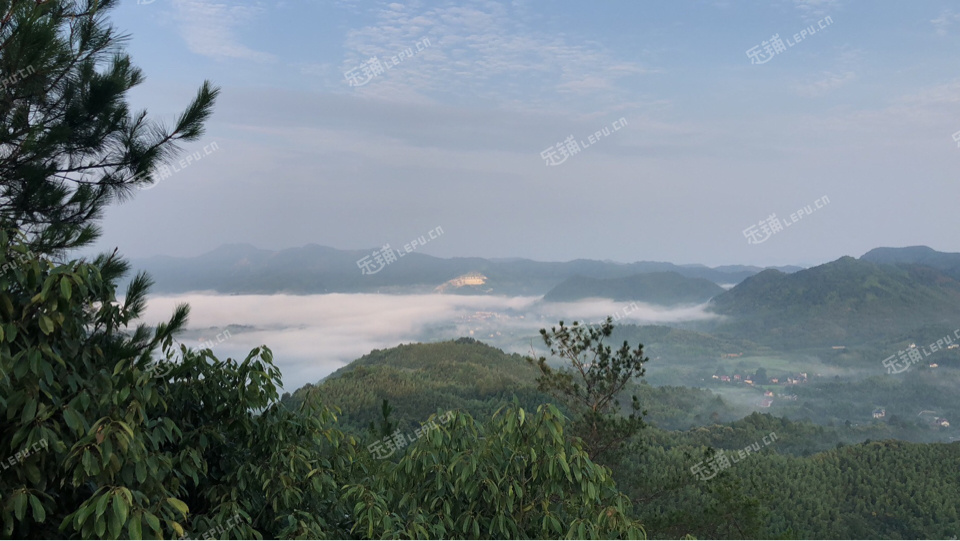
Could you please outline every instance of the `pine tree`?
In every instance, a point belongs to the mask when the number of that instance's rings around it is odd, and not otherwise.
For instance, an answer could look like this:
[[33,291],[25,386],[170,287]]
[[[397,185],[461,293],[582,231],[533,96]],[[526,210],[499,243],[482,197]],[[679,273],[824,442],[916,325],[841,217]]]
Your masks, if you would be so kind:
[[202,135],[204,122],[209,118],[218,90],[205,81],[194,99],[170,129],[148,119],[145,111],[131,112],[125,94],[145,79],[122,48],[127,38],[117,33],[106,17],[117,0],[0,0],[0,167],[0,225],[9,232],[18,229],[26,233],[33,252],[53,254],[89,244],[100,235],[96,223],[107,205],[129,198],[137,187],[153,183],[152,172],[178,152],[178,143],[194,141]]
[[647,412],[642,411],[637,396],[632,397],[630,415],[622,415],[619,399],[629,382],[645,374],[644,364],[650,360],[643,355],[642,343],[632,350],[626,340],[616,351],[602,342],[613,333],[612,318],[608,317],[600,327],[581,325],[576,320],[571,327],[566,327],[562,321],[549,332],[541,328],[540,334],[551,355],[559,357],[565,363],[560,369],[550,368],[545,357],[528,357],[528,362],[536,365],[540,371],[538,390],[553,395],[575,415],[571,426],[572,432],[583,440],[584,446],[592,460],[607,465],[614,464],[621,456],[626,442],[644,427],[643,417]]

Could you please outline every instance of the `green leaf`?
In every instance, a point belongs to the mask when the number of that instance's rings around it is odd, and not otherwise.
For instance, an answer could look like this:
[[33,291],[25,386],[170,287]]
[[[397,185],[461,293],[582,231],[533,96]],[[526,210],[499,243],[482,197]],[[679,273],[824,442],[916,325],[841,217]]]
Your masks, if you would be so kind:
[[80,433],[84,428],[83,419],[80,414],[71,408],[68,407],[63,410],[64,421],[69,428]]
[[[104,513],[110,500],[111,496],[109,493],[101,496],[97,503],[96,510],[96,518],[99,519]],[[85,452],[85,457],[90,453]]]
[[128,532],[130,539],[142,539],[142,530],[140,518],[141,517],[135,516],[130,518],[131,519],[128,525]]
[[42,332],[46,335],[48,335],[52,333],[54,329],[53,321],[46,315],[41,315],[39,321],[39,325]]
[[30,494],[29,501],[32,510],[34,522],[41,523],[45,520],[46,514],[41,502],[36,496]]
[[170,497],[165,501],[178,510],[185,518],[189,510],[189,509],[186,503],[176,498]]
[[20,492],[14,499],[14,508],[15,516],[18,521],[22,521],[24,519],[28,500],[26,492]]
[[143,514],[143,518],[154,532],[158,534],[161,532],[159,519],[151,513],[147,512]]
[[119,519],[118,515],[114,513],[108,514],[108,522],[110,537],[114,539],[118,538],[123,524]]
[[36,413],[38,405],[36,398],[31,398],[26,404],[22,413],[21,418],[21,423],[26,424],[32,422],[36,416]]
[[129,508],[128,504],[123,497],[118,495],[113,498],[113,509],[114,513],[118,518],[121,525],[125,523],[128,515]]
[[72,293],[72,288],[71,283],[69,279],[65,277],[65,278],[61,279],[60,283],[61,293],[65,300],[70,300]]

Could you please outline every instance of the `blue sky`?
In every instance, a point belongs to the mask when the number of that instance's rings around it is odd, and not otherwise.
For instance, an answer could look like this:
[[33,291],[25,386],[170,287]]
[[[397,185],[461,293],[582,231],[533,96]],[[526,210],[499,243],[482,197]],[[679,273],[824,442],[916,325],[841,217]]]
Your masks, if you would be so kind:
[[[957,235],[960,150],[951,135],[960,130],[960,7],[953,3],[829,0],[654,2],[452,2],[128,0],[111,13],[112,22],[131,37],[127,48],[148,79],[131,94],[134,105],[169,123],[207,78],[224,89],[206,135],[189,152],[216,141],[217,149],[107,213],[100,249],[117,246],[127,255],[197,255],[229,242],[274,249],[315,243],[349,250],[401,245],[440,225],[446,234],[422,250],[436,256],[527,257],[540,260],[599,259],[717,264],[814,264],[884,246],[928,245],[942,251],[960,251]],[[742,231],[774,215],[783,220],[825,195],[830,203],[757,244],[749,244]],[[622,117],[628,123],[557,165],[547,165],[540,154],[572,135],[578,143]],[[349,85],[344,74],[375,57],[383,63],[426,38],[430,45],[358,87]],[[817,31],[758,65],[745,52],[776,35],[786,40],[810,26]]]

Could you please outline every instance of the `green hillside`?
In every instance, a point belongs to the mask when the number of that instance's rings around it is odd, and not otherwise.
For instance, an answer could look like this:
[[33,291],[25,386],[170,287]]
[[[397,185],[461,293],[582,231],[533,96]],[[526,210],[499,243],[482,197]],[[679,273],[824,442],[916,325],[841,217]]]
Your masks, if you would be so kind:
[[294,393],[293,400],[299,400],[306,392],[317,392],[325,404],[340,407],[344,424],[365,428],[371,421],[380,421],[382,400],[387,399],[393,408],[392,419],[402,426],[415,426],[438,410],[461,409],[477,417],[488,416],[516,394],[526,408],[549,401],[535,389],[536,370],[519,355],[510,355],[470,338],[461,338],[454,341],[423,344],[409,344],[383,350],[375,350],[333,373],[316,386],[308,385]]
[[[478,418],[489,415],[516,396],[525,408],[551,401],[550,397],[536,390],[536,368],[527,363],[521,355],[508,354],[470,338],[461,338],[453,341],[403,345],[383,350],[375,350],[333,373],[317,385],[305,385],[286,399],[290,405],[300,404],[307,393],[316,393],[324,403],[341,409],[343,423],[360,429],[380,420],[382,400],[387,399],[393,410],[390,418],[402,426],[414,427],[438,410],[460,409]],[[655,387],[637,382],[628,388],[627,394],[637,394],[647,411],[649,423],[668,429],[688,428],[718,421],[731,421],[750,412],[732,406],[710,391],[683,387]]]
[[[915,444],[893,441],[858,443],[868,438],[889,438],[895,427],[884,422],[826,426],[764,414],[736,415],[726,402],[707,390],[684,387],[655,387],[639,384],[630,391],[639,393],[652,424],[636,438],[634,449],[613,472],[618,488],[631,497],[651,538],[681,538],[687,534],[699,538],[949,538],[958,528],[960,444]],[[389,400],[401,430],[411,430],[438,410],[458,409],[478,418],[518,396],[525,403],[552,402],[534,389],[535,373],[519,355],[509,355],[467,337],[453,341],[406,345],[371,352],[316,385],[308,385],[286,400],[293,405],[310,392],[343,410],[342,422],[361,435],[367,423],[379,420],[381,399]],[[614,343],[625,337],[642,337],[658,347],[686,347],[693,351],[725,350],[742,344],[690,331],[653,326],[619,328]],[[722,450],[729,457],[756,443],[760,447],[710,481],[696,480],[690,468],[711,458],[706,449]],[[847,389],[844,383],[810,387],[796,404],[800,409],[831,395],[842,401]],[[876,388],[881,394],[902,393],[896,380]],[[867,415],[861,408],[850,409],[859,416]],[[910,379],[929,379],[919,372]]]
[[714,325],[712,330],[723,334],[747,338],[769,346],[790,348],[837,345],[852,345],[881,341],[927,326],[955,328],[960,320],[960,282],[931,268],[915,266],[903,268],[844,257],[836,261],[788,275],[775,270],[763,271],[713,299],[710,307],[715,313],[730,317]]

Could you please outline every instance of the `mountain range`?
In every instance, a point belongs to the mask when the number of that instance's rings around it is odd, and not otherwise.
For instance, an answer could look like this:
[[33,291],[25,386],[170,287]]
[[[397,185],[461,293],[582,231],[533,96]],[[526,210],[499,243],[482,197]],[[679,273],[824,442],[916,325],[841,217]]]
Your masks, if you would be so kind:
[[134,267],[146,270],[156,282],[154,292],[167,293],[207,290],[230,294],[315,293],[427,293],[439,291],[456,294],[543,295],[545,301],[573,301],[589,297],[603,297],[619,301],[633,300],[664,305],[710,302],[708,310],[722,317],[702,327],[712,334],[753,341],[769,347],[792,348],[873,344],[906,336],[921,340],[960,328],[960,254],[939,252],[928,247],[876,248],[858,258],[848,257],[807,269],[797,267],[767,268],[744,266],[711,267],[657,262],[620,263],[582,259],[566,262],[540,262],[523,259],[443,258],[412,252],[371,274],[362,274],[357,262],[370,252],[341,250],[315,245],[277,251],[263,250],[247,245],[228,245],[195,258],[156,257],[133,261]]
[[[623,278],[651,272],[673,272],[685,277],[708,280],[716,284],[733,285],[765,269],[760,267],[741,265],[710,267],[702,265],[678,265],[662,262],[621,263],[581,259],[567,262],[541,262],[523,259],[440,258],[418,253],[409,253],[379,268],[375,266],[369,274],[363,274],[357,262],[372,255],[372,250],[342,250],[313,244],[302,247],[275,251],[259,249],[243,243],[223,246],[200,256],[189,258],[161,256],[132,260],[133,267],[147,271],[155,281],[154,293],[179,293],[191,291],[212,291],[228,294],[265,294],[282,293],[305,294],[334,293],[416,293],[431,292],[446,283],[465,275],[482,275],[484,284],[445,288],[445,293],[512,295],[543,295],[563,281],[578,275],[601,279]],[[795,272],[802,267],[777,267],[781,272]]]

